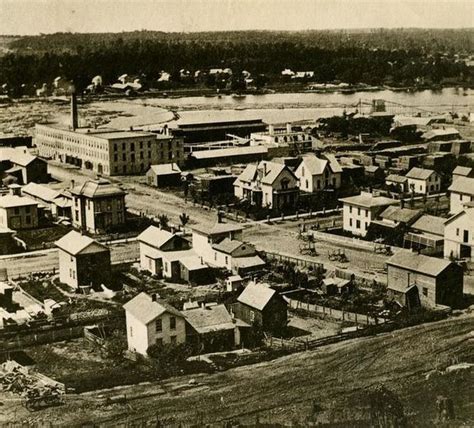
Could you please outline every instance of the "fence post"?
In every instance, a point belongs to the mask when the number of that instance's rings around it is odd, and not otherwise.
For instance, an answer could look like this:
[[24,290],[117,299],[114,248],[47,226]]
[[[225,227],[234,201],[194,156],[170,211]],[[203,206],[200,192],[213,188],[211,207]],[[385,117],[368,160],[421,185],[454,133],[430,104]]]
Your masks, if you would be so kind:
[[357,325],[357,313],[355,313],[355,322]]

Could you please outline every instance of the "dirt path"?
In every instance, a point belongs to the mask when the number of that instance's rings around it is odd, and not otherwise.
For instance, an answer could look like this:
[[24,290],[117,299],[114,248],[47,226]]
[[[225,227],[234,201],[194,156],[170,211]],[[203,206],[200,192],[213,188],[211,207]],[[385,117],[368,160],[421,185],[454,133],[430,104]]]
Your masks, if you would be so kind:
[[[383,383],[401,397],[403,403],[414,419],[414,426],[430,426],[435,415],[436,395],[443,394],[454,398],[456,415],[464,420],[474,421],[474,410],[472,399],[473,371],[461,375],[447,375],[426,380],[426,374],[438,366],[445,366],[455,361],[474,362],[474,340],[471,333],[474,328],[474,316],[465,316],[430,324],[423,325],[374,337],[348,341],[307,352],[292,355],[269,362],[242,367],[210,375],[185,376],[154,384],[134,386],[110,393],[102,393],[102,396],[124,394],[141,398],[131,399],[126,403],[105,405],[98,400],[98,393],[70,397],[65,406],[44,410],[31,414],[10,402],[0,410],[0,422],[10,421],[15,407],[18,421],[41,423],[51,421],[62,426],[75,426],[84,424],[101,423],[105,426],[114,426],[123,421],[144,421],[146,417],[158,417],[163,420],[186,423],[221,423],[226,420],[254,423],[257,415],[262,422],[274,424],[295,421],[306,423],[313,399],[323,408],[322,420],[327,419],[331,407],[341,419],[356,417],[365,397],[364,392],[367,388]],[[197,386],[188,385],[191,378],[197,379]],[[349,407],[353,415],[344,415]]]

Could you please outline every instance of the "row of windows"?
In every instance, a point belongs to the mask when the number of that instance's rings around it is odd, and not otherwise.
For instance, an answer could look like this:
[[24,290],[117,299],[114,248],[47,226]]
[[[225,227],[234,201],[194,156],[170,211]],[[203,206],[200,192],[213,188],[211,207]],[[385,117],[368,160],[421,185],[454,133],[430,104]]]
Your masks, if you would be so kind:
[[[124,143],[114,143],[114,152],[118,152],[120,146],[123,151],[127,151],[127,143],[123,142]],[[131,142],[130,144],[129,142],[129,150],[131,151],[135,151],[135,142]],[[137,142],[138,147],[141,149],[145,148],[144,147],[145,142],[143,141],[139,141],[141,142]],[[150,150],[152,144],[151,140],[147,142],[147,146]],[[171,141],[170,143],[170,148],[171,146]]]
[[[163,320],[161,319],[157,319],[155,323],[155,331],[158,332],[162,332],[163,330]],[[169,317],[169,326],[170,330],[175,330],[176,328],[176,318],[174,317]]]
[[[359,220],[355,220],[355,228],[357,229],[361,229],[361,221]],[[349,220],[349,226],[352,227],[353,227],[354,222],[352,218],[350,219]],[[369,224],[370,223],[366,222],[362,224],[364,224],[364,229],[366,230],[368,228]]]
[[[357,208],[357,215],[361,216],[361,212],[363,216],[368,217],[369,215],[369,210],[365,209]],[[349,211],[352,215],[354,209],[354,212],[356,208],[351,206],[349,206]]]

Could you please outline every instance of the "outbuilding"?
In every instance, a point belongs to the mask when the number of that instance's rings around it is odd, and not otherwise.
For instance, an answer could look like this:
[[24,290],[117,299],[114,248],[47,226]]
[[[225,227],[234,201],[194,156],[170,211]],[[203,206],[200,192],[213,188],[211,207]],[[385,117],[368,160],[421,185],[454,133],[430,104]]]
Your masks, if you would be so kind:
[[181,170],[176,163],[168,163],[166,164],[151,165],[149,169],[146,174],[147,179],[147,183],[151,186],[160,187],[168,187],[179,186],[181,182]]

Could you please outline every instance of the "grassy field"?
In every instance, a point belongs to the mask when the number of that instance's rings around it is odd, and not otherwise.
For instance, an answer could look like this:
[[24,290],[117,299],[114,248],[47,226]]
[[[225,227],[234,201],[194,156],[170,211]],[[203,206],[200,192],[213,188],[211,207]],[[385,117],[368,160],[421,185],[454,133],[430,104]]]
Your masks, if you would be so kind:
[[[470,315],[415,327],[379,336],[342,342],[312,351],[286,356],[273,361],[238,368],[210,375],[185,376],[158,383],[133,387],[103,394],[109,396],[126,393],[129,397],[142,393],[156,395],[128,400],[128,404],[104,405],[95,394],[69,397],[65,406],[34,413],[34,422],[53,421],[63,426],[74,426],[101,422],[106,426],[115,426],[122,421],[139,421],[148,415],[157,415],[162,419],[189,424],[219,424],[231,420],[253,425],[258,417],[260,422],[274,425],[292,422],[306,425],[314,416],[312,410],[314,402],[320,409],[316,420],[326,424],[330,419],[333,426],[357,426],[367,408],[367,392],[381,383],[398,395],[413,426],[433,426],[436,415],[436,399],[439,394],[453,398],[457,422],[450,426],[471,426],[474,422],[474,403],[472,399],[473,370],[425,378],[435,368],[443,369],[454,362],[474,362],[474,317]],[[19,413],[28,420],[28,411],[17,409]],[[196,379],[197,385],[189,386],[190,378]],[[11,414],[11,408],[5,408],[4,415]],[[0,422],[9,420],[0,414]]]

